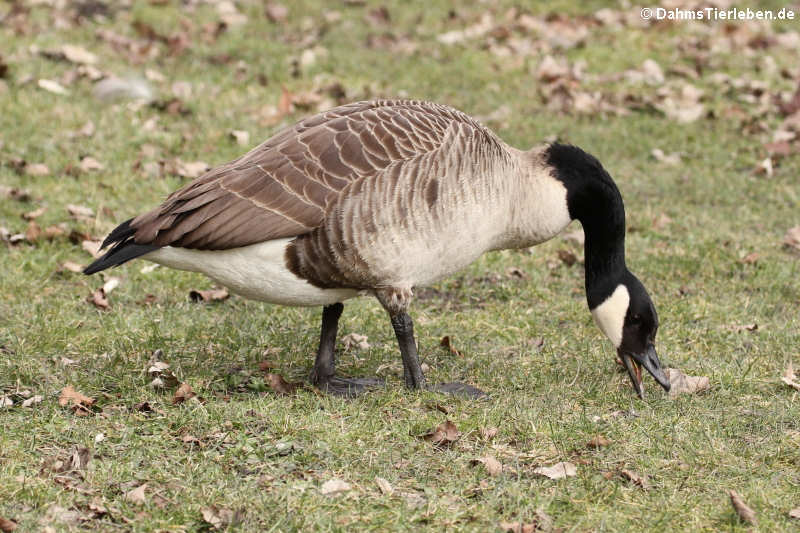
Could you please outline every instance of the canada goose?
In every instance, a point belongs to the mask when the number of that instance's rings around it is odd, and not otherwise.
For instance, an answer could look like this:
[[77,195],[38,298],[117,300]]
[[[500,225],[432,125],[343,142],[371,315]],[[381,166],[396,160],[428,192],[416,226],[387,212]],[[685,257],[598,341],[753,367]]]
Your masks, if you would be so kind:
[[[622,198],[613,180],[594,157],[573,146],[558,144],[522,151],[509,146],[476,120],[450,107],[429,102],[382,100],[347,104],[316,115],[282,130],[240,158],[213,169],[171,194],[161,205],[116,227],[102,244],[110,250],[83,271],[88,275],[139,257],[173,268],[200,272],[244,297],[283,305],[324,306],[320,342],[310,379],[316,386],[335,394],[354,395],[379,381],[334,376],[334,345],[343,301],[361,294],[373,294],[388,312],[401,351],[406,386],[417,389],[425,385],[408,310],[413,289],[451,275],[489,250],[529,247],[554,237],[576,218],[585,231],[585,285],[588,304],[596,323],[617,349],[637,393],[642,396],[642,365],[667,391],[670,387],[653,346],[659,319],[644,285],[626,268],[624,252],[625,218]],[[476,388],[455,382],[438,386],[441,391],[481,394]]]

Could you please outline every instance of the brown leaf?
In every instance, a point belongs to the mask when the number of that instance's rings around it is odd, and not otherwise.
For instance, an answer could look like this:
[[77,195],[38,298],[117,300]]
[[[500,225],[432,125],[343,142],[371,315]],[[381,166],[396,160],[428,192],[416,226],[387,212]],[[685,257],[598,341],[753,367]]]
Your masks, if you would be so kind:
[[39,217],[46,212],[47,208],[46,206],[42,206],[34,210],[23,214],[22,218],[26,220],[31,221]]
[[451,420],[447,420],[440,424],[427,433],[426,433],[418,437],[431,443],[436,446],[441,447],[449,446],[459,440],[460,434],[455,424]]
[[737,492],[733,490],[729,490],[728,492],[732,506],[739,517],[742,521],[753,526],[757,524],[756,515],[754,511],[745,503]]
[[568,250],[564,249],[560,249],[557,253],[559,259],[565,264],[569,267],[573,266],[577,262],[577,258],[574,253]]
[[242,130],[231,130],[230,133],[231,138],[237,142],[240,146],[248,146],[250,142],[250,135],[248,131]]
[[58,402],[60,406],[64,407],[69,406],[72,411],[77,415],[84,416],[91,413],[91,409],[95,402],[95,399],[88,397],[77,391],[76,391],[72,385],[67,385],[61,392]]
[[26,174],[30,176],[45,176],[50,174],[50,170],[48,166],[44,164],[40,163],[31,164],[25,165],[24,169]]
[[269,2],[265,7],[265,14],[270,21],[274,23],[283,23],[287,20],[288,16],[288,8],[282,4],[275,2]]
[[723,326],[723,329],[725,329],[736,332],[749,331],[753,332],[759,329],[758,323],[751,323],[749,324],[732,324]]
[[0,516],[0,532],[5,533],[10,533],[16,530],[18,526],[16,523],[9,519],[3,518],[5,517]]
[[174,404],[180,404],[196,396],[191,386],[187,383],[182,383],[177,389],[174,394],[172,402]]
[[783,244],[787,247],[792,248],[796,250],[800,250],[800,225],[788,229],[783,239]]
[[191,162],[184,162],[180,160],[176,160],[176,171],[179,176],[191,179],[195,179],[206,172],[210,168],[207,163],[201,161]]
[[30,243],[34,243],[38,240],[42,233],[41,229],[35,221],[31,220],[28,225],[26,229],[25,236],[26,241]]
[[572,462],[559,462],[549,467],[539,467],[532,471],[536,474],[544,476],[554,480],[577,475],[577,468]]
[[201,509],[201,513],[205,522],[212,526],[215,529],[226,529],[237,524],[241,521],[241,512],[237,511],[235,512],[229,509],[216,507],[214,505]]
[[797,381],[792,362],[790,361],[785,370],[784,374],[781,379],[782,382],[788,386],[800,391],[800,382]]
[[101,243],[100,241],[90,240],[87,239],[80,242],[83,249],[89,253],[93,258],[98,258],[100,255]]
[[691,394],[702,392],[710,388],[710,383],[708,377],[702,376],[690,376],[686,375],[677,369],[671,368],[665,368],[665,373],[670,382],[671,387],[669,393],[669,397],[672,398],[684,393]]
[[474,464],[483,464],[486,470],[490,476],[496,476],[501,474],[503,470],[503,465],[498,460],[493,457],[487,455],[483,457],[476,459],[471,462]]
[[320,492],[324,495],[336,495],[348,491],[352,488],[350,484],[340,479],[336,478],[332,478],[322,484],[320,488]]
[[124,499],[129,502],[138,505],[144,505],[146,501],[145,491],[147,487],[147,483],[145,483],[129,491],[124,494]]
[[452,345],[451,339],[449,335],[443,337],[440,342],[440,346],[444,348],[452,355],[459,357],[463,357],[463,354]]
[[667,226],[672,223],[672,219],[664,213],[662,213],[654,219],[652,224],[654,229],[658,230],[662,230]]
[[746,264],[755,264],[760,258],[760,254],[757,252],[751,252],[745,256],[741,259],[740,260],[741,263]]
[[276,393],[282,395],[291,395],[295,393],[298,388],[303,384],[299,383],[291,383],[286,381],[281,375],[273,373],[268,373],[265,377],[266,380],[271,389]]
[[91,208],[84,206],[80,205],[68,204],[66,208],[71,217],[78,219],[86,218],[90,218],[94,216],[94,212]]
[[53,80],[47,79],[39,79],[37,82],[38,87],[48,92],[55,94],[61,95],[65,95],[69,94],[69,91],[59,83]]
[[26,202],[30,201],[31,197],[30,192],[26,190],[13,187],[8,187],[0,184],[0,198],[9,198],[18,201],[22,202]]
[[226,300],[229,296],[227,289],[223,288],[218,289],[204,290],[191,290],[189,294],[190,300],[194,302],[201,302],[205,303]]
[[87,297],[87,301],[92,304],[97,308],[103,310],[109,310],[111,306],[107,296],[105,292],[102,287],[95,290]]
[[641,488],[646,490],[650,487],[646,477],[642,476],[631,470],[623,469],[620,473],[624,478],[639,486]]
[[498,433],[498,428],[494,427],[487,428],[481,428],[480,433],[481,437],[486,440],[490,440],[494,438]]
[[602,435],[598,434],[585,444],[589,448],[599,449],[600,448],[609,446],[612,442]]
[[651,155],[658,161],[670,166],[675,166],[681,164],[681,158],[680,153],[676,152],[668,155],[658,148],[651,149]]
[[768,157],[763,160],[757,164],[753,172],[756,175],[763,175],[768,178],[773,176],[774,172],[774,168],[773,163],[771,157]]
[[533,521],[525,523],[521,521],[515,522],[499,522],[499,528],[507,533],[533,533],[536,531],[553,531],[553,523],[552,518],[541,510],[536,510],[534,516]]
[[83,271],[84,266],[80,264],[70,261],[66,261],[60,265],[58,269],[62,271],[65,270],[75,273],[79,273]]
[[375,482],[379,489],[382,494],[387,495],[391,495],[394,493],[394,489],[389,481],[383,478],[379,477],[375,477]]
[[84,156],[80,161],[80,169],[85,172],[98,171],[104,169],[104,165],[94,158],[90,156]]
[[349,350],[354,347],[360,350],[365,350],[370,348],[370,344],[368,342],[368,336],[355,333],[350,333],[341,338],[342,343],[345,350]]
[[529,275],[518,267],[513,266],[506,269],[506,274],[508,277],[522,279],[528,279]]
[[793,509],[788,512],[789,517],[792,518],[800,520],[800,507],[796,507],[798,508]]

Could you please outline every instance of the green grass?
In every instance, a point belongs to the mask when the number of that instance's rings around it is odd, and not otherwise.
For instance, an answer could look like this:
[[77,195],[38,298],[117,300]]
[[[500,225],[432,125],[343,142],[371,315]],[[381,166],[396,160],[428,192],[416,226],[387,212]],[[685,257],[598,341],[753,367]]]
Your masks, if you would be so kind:
[[[342,374],[386,376],[387,388],[350,401],[320,395],[307,388],[287,398],[268,391],[257,363],[268,359],[287,380],[306,379],[318,338],[320,310],[277,307],[233,298],[210,306],[188,302],[188,291],[212,286],[201,276],[161,269],[145,274],[137,261],[107,274],[122,278],[105,313],[84,300],[104,279],[57,271],[64,260],[87,264],[89,255],[66,238],[5,246],[0,253],[0,395],[9,395],[18,405],[0,411],[0,516],[15,520],[24,532],[50,525],[57,530],[199,531],[207,527],[200,512],[210,505],[241,512],[240,531],[493,530],[503,521],[532,521],[538,509],[567,531],[745,531],[728,502],[727,489],[737,490],[757,513],[760,531],[796,530],[788,511],[800,505],[800,407],[797,394],[778,380],[789,360],[800,365],[800,259],[780,245],[784,231],[800,222],[799,157],[782,158],[770,179],[752,173],[781,118],[774,109],[758,117],[764,130],[754,134],[726,111],[751,108],[710,81],[715,71],[764,80],[770,93],[793,90],[797,82],[756,70],[768,54],[780,68],[796,69],[796,53],[775,45],[752,53],[716,51],[695,85],[708,91],[704,102],[717,116],[682,125],[646,109],[623,116],[574,115],[548,111],[533,73],[545,51],[518,60],[497,57],[483,45],[487,37],[448,47],[435,36],[476,22],[489,3],[416,2],[390,9],[392,26],[374,28],[363,19],[368,6],[314,2],[292,4],[286,25],[269,24],[260,1],[236,2],[250,21],[208,41],[202,27],[218,18],[213,4],[180,10],[177,2],[138,2],[105,18],[78,24],[47,6],[30,7],[20,31],[4,21],[0,33],[8,72],[0,87],[0,185],[28,189],[33,200],[0,199],[0,225],[17,234],[28,227],[20,215],[46,205],[40,227],[66,222],[69,228],[100,238],[118,222],[153,206],[185,179],[150,176],[136,164],[164,160],[224,162],[245,151],[228,136],[231,129],[248,130],[253,145],[309,111],[298,109],[279,124],[264,125],[265,106],[277,106],[283,87],[296,94],[312,90],[325,79],[342,83],[348,99],[400,95],[445,102],[479,117],[509,105],[510,117],[490,123],[511,145],[529,147],[554,134],[596,154],[615,178],[627,203],[629,267],[646,283],[662,318],[658,344],[663,363],[711,379],[710,392],[669,400],[648,377],[646,401],[638,400],[584,305],[582,265],[551,267],[560,248],[582,254],[576,244],[557,239],[531,250],[494,252],[415,299],[412,314],[430,381],[465,380],[490,392],[488,401],[472,401],[403,389],[399,355],[385,311],[372,298],[347,302],[340,332],[368,335],[369,350],[339,349]],[[586,89],[651,96],[657,88],[601,79],[638,66],[649,56],[663,65],[692,62],[678,44],[706,34],[677,23],[616,31],[592,24],[588,45],[553,54],[587,62]],[[187,115],[171,115],[149,106],[98,103],[86,78],[75,79],[65,97],[37,89],[38,78],[59,79],[75,67],[34,52],[76,43],[97,54],[101,70],[123,76],[154,68],[167,78],[153,84],[164,101],[174,80],[192,83]],[[96,36],[100,28],[139,39],[130,24],[137,19],[168,36],[185,28],[192,44],[176,57],[158,43],[159,57],[135,65]],[[151,390],[146,369],[156,349],[203,400],[172,405],[172,392]],[[98,413],[83,418],[58,405],[58,394],[68,384],[97,400]],[[324,25],[317,44],[329,53],[294,78],[290,58],[300,56],[302,39]],[[76,445],[90,449],[89,466],[78,474],[55,474],[45,465],[54,457],[66,457]],[[438,449],[417,437],[449,417],[463,434],[451,449]],[[368,34],[391,31],[418,43],[412,55],[366,47]],[[604,5],[600,1],[581,8],[565,3],[533,6],[531,13],[581,17]],[[572,460],[578,476],[554,482],[534,475],[535,467]],[[353,485],[339,498],[320,495],[321,484],[335,476]],[[17,159],[49,165],[50,176],[32,177],[14,167]],[[97,214],[90,222],[70,220],[65,204],[89,205]],[[501,461],[506,470],[494,478],[472,461],[489,454]],[[649,156],[653,148],[682,153],[682,164],[668,167]],[[101,172],[75,173],[82,155],[92,155],[106,166]],[[123,494],[146,481],[147,502],[139,506]],[[645,491],[618,474],[624,468],[648,477]],[[40,404],[20,408],[22,390],[44,397]],[[459,359],[438,346],[445,334],[464,355]],[[612,444],[594,451],[585,445],[599,433]],[[91,119],[97,130],[90,139],[73,133]],[[59,509],[81,513],[83,521],[58,521]],[[375,477],[389,480],[395,495],[380,493]],[[491,9],[500,20],[514,2],[502,2]],[[530,275],[525,281],[505,275],[513,265]],[[736,332],[725,326],[755,323],[759,330]],[[799,29],[786,23],[768,27],[768,32]],[[756,264],[739,261],[750,251],[760,254]],[[133,406],[146,400],[155,411],[145,414]],[[103,505],[108,513],[94,517],[89,504]],[[663,213],[673,220],[664,227],[652,224]],[[490,426],[500,430],[492,440],[480,436]],[[232,56],[227,65],[208,61],[223,54]],[[330,10],[339,11],[339,21],[324,22]]]

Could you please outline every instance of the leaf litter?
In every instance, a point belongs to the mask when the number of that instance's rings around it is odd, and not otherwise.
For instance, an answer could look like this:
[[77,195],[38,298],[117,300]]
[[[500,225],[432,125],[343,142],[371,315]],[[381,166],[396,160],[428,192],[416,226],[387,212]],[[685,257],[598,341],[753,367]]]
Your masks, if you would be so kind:
[[542,466],[534,469],[534,473],[548,478],[554,480],[562,479],[568,477],[572,477],[577,475],[577,468],[572,462],[560,462],[548,467]]
[[737,492],[733,490],[729,490],[728,493],[732,507],[733,506],[734,510],[741,521],[747,524],[753,525],[757,525],[756,514],[752,508],[748,506]]
[[693,394],[703,392],[710,388],[709,378],[705,376],[689,376],[677,369],[671,368],[665,368],[664,371],[670,383],[671,387],[669,393],[669,398],[674,398],[682,394]]
[[426,433],[418,436],[418,437],[431,443],[437,447],[448,447],[450,446],[459,440],[461,435],[453,421],[447,420],[446,421],[438,425]]

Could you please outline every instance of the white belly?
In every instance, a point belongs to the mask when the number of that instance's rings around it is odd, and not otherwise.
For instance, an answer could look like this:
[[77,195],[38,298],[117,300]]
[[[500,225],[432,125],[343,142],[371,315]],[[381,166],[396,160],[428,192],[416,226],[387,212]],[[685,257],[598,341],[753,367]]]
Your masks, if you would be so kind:
[[358,291],[351,289],[321,289],[296,276],[285,267],[285,250],[291,238],[268,241],[243,247],[224,250],[197,250],[174,247],[164,247],[142,256],[142,258],[172,268],[202,273],[234,292],[249,299],[284,305],[299,306],[327,305],[358,296]]

